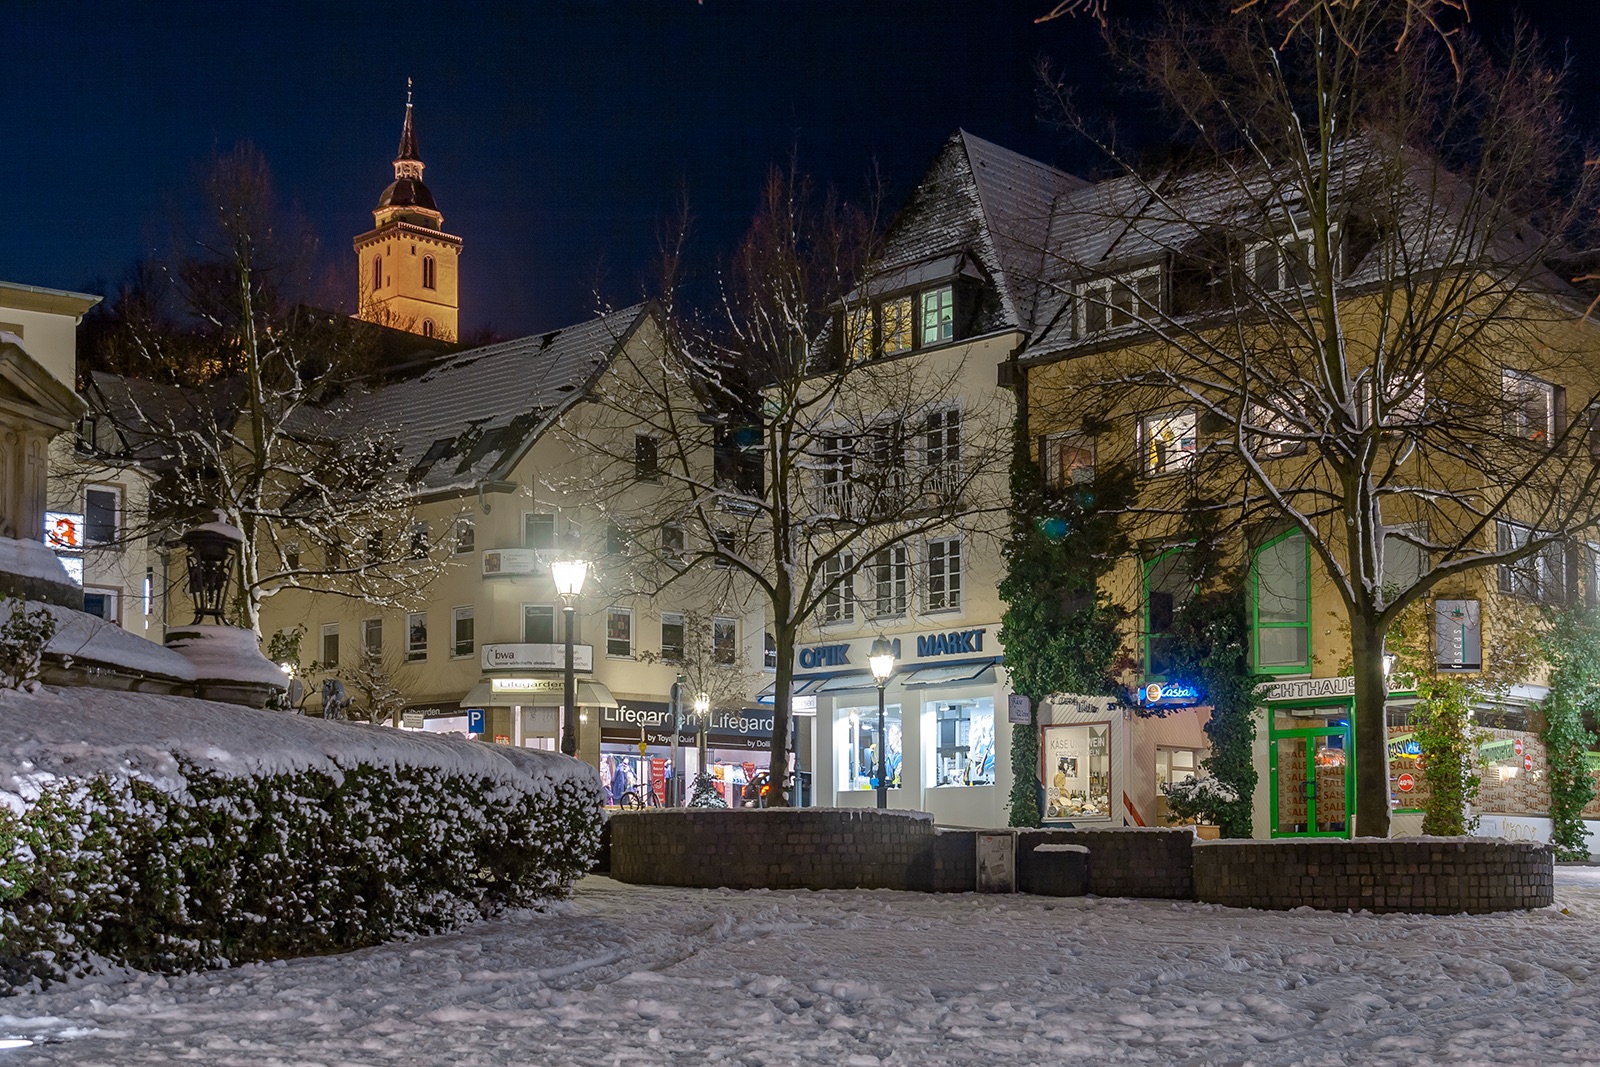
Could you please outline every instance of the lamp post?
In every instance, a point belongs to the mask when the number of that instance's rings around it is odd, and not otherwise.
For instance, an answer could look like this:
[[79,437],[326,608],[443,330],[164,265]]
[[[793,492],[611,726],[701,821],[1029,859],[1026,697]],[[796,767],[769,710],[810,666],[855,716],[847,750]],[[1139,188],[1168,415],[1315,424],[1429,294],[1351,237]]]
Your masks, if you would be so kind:
[[225,625],[225,609],[233,566],[233,555],[244,539],[240,530],[226,522],[223,512],[217,509],[214,520],[195,526],[181,535],[179,541],[187,550],[187,585],[195,606],[194,624],[198,624],[208,616],[218,625]]
[[869,652],[869,665],[878,689],[878,711],[877,746],[878,750],[876,804],[879,809],[887,809],[887,750],[885,685],[894,672],[895,656],[893,647],[887,639],[880,637],[873,642]]
[[697,776],[708,773],[706,766],[707,752],[707,726],[710,707],[710,701],[707,693],[701,692],[696,697],[693,704],[694,711],[698,727],[697,743]]
[[557,594],[562,598],[565,623],[565,660],[563,716],[561,750],[565,755],[575,756],[577,752],[576,690],[574,667],[574,605],[585,581],[589,564],[586,560],[574,559],[551,563],[551,571]]

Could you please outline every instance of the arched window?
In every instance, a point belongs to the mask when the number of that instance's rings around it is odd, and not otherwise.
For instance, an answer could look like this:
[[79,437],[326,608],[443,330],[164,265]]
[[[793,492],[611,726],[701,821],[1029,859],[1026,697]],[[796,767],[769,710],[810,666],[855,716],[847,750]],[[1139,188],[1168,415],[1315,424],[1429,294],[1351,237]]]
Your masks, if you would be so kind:
[[424,337],[433,338],[435,335],[435,329],[434,322],[430,319],[425,319],[422,324],[422,329]]
[[374,258],[372,266],[372,289],[375,291],[382,287],[382,282],[383,266],[381,254]]
[[436,265],[434,257],[426,254],[423,259],[422,269],[423,287],[430,290],[436,289]]

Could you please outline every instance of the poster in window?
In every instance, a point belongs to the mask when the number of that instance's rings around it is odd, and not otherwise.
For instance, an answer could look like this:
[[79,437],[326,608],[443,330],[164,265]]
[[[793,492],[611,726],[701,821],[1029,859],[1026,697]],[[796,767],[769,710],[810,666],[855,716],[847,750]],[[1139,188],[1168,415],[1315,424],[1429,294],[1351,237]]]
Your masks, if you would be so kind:
[[1042,729],[1043,782],[1045,793],[1045,818],[1049,820],[1108,820],[1111,814],[1110,787],[1109,723],[1077,726],[1053,726]]
[[1435,602],[1437,666],[1441,669],[1477,670],[1482,668],[1482,646],[1480,603],[1476,600],[1441,600]]

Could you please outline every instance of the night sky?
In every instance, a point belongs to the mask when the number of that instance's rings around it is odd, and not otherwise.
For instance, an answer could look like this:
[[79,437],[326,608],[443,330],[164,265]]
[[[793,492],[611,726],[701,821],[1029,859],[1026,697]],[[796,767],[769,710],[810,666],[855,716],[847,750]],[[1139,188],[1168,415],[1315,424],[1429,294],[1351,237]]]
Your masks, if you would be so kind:
[[[687,188],[702,262],[724,254],[745,227],[765,168],[797,149],[802,169],[855,197],[876,165],[894,205],[956,127],[1081,172],[1094,160],[1037,119],[1033,66],[1040,55],[1082,78],[1091,108],[1112,108],[1123,98],[1110,88],[1092,25],[1072,18],[1034,25],[1050,0],[809,0],[805,2],[656,0],[636,3],[85,3],[12,1],[1,15],[7,69],[0,92],[8,137],[0,225],[0,279],[106,293],[139,257],[170,248],[171,221],[212,149],[252,140],[266,155],[283,196],[298,203],[320,237],[337,296],[354,303],[353,236],[370,228],[377,195],[391,179],[408,77],[414,77],[418,142],[447,230],[463,237],[462,329],[491,325],[510,336],[569,324],[592,314],[596,287],[615,300],[634,300],[647,279],[661,223]],[[1600,19],[1588,5],[1543,1],[1527,5],[1555,44],[1570,42],[1580,75],[1573,103],[1592,128],[1600,95]],[[1477,23],[1491,36],[1504,30],[1507,5],[1472,0]]]

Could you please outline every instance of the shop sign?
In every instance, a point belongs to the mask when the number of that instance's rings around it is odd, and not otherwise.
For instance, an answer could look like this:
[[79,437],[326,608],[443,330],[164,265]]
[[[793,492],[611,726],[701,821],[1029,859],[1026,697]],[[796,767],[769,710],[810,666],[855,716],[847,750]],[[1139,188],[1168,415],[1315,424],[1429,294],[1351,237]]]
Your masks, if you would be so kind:
[[967,630],[916,636],[917,658],[924,658],[954,655],[976,654],[983,652],[983,637],[986,629],[979,628]]
[[1015,725],[1027,725],[1031,723],[1032,717],[1031,700],[1024,694],[1011,694],[1008,698],[1008,722]]
[[1392,758],[1413,758],[1421,755],[1420,743],[1412,733],[1392,738],[1389,745],[1389,751]]
[[799,716],[815,716],[817,712],[817,698],[813,696],[799,696],[791,698],[791,714]]
[[1140,703],[1149,706],[1185,706],[1197,704],[1201,698],[1198,687],[1190,683],[1170,682],[1149,682],[1140,688],[1138,695]]
[[1435,620],[1437,664],[1440,669],[1463,670],[1478,670],[1482,668],[1482,639],[1480,606],[1477,600],[1442,600],[1435,601]]
[[[849,665],[849,647],[848,643],[830,645],[815,646],[802,649],[799,653],[799,666],[806,670]],[[897,647],[895,653],[898,658],[899,652]]]
[[491,678],[491,692],[502,693],[517,693],[563,691],[565,687],[564,679],[522,678],[511,677]]
[[402,722],[404,727],[408,729],[423,729],[425,725],[425,712],[420,709],[406,709],[402,713],[403,717]]
[[1516,753],[1515,742],[1510,739],[1503,739],[1486,742],[1479,747],[1479,755],[1481,760],[1485,762],[1494,762],[1512,759]]
[[[491,643],[481,646],[481,664],[484,670],[565,670],[565,644]],[[593,668],[593,646],[574,644],[574,669],[590,673]]]
[[58,551],[79,551],[85,546],[82,537],[83,516],[79,514],[47,512],[44,521],[44,539],[47,546]]
[[[1270,702],[1295,700],[1352,697],[1355,691],[1355,680],[1353,676],[1341,676],[1329,678],[1315,678],[1265,683],[1257,689],[1255,695],[1258,700]],[[1390,679],[1387,690],[1391,693],[1405,691],[1404,685],[1396,679]]]
[[[601,722],[604,726],[651,730],[665,730],[669,741],[672,716],[667,705],[653,705],[641,707],[622,705],[615,708],[602,708]],[[711,714],[707,727],[707,734],[737,735],[744,737],[769,737],[773,727],[772,712],[750,713],[743,711],[718,711]],[[686,707],[680,722],[681,730],[686,736],[698,728],[692,714]]]
[[482,574],[486,577],[522,576],[545,572],[548,568],[540,551],[532,549],[497,549],[483,551],[482,556]]

